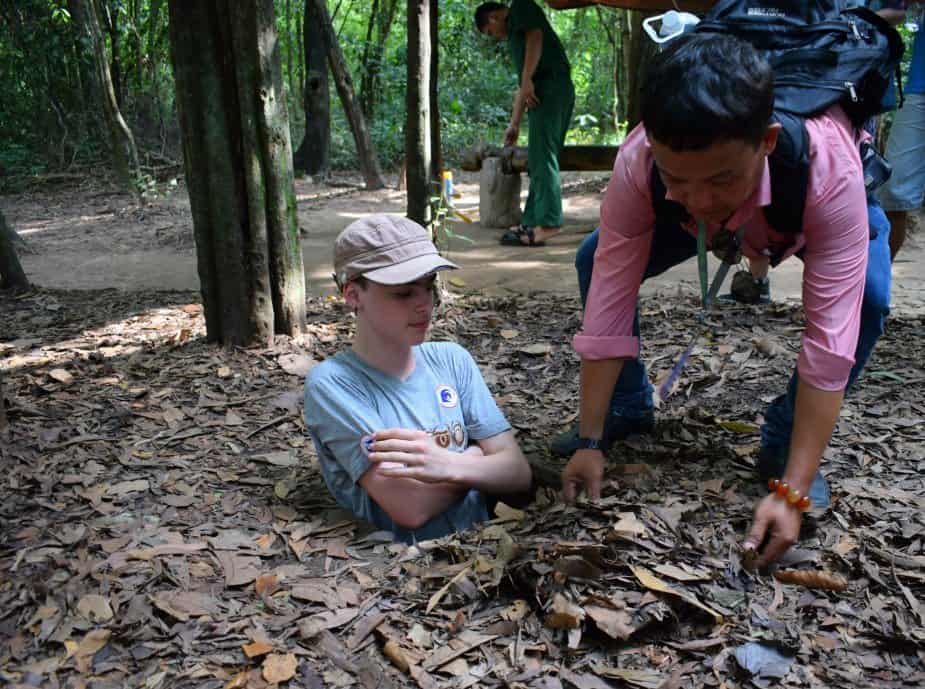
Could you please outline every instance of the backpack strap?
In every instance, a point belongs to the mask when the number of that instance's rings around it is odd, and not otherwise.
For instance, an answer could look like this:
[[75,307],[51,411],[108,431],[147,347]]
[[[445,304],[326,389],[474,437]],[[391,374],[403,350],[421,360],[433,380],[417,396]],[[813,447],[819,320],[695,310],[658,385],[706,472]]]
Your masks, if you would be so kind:
[[[775,231],[786,234],[800,234],[803,230],[803,221],[809,177],[809,141],[803,117],[776,111],[772,119],[782,125],[775,150],[768,158],[772,196],[771,204],[763,209],[768,223]],[[771,256],[772,265],[779,263],[781,256]]]

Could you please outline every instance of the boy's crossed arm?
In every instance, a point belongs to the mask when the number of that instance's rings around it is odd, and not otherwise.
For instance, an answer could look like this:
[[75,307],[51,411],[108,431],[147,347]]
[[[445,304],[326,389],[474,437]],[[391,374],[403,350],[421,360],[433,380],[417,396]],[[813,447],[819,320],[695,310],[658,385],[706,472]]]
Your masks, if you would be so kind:
[[411,529],[419,528],[454,504],[472,488],[490,494],[520,493],[529,490],[531,479],[530,468],[510,430],[478,441],[478,449],[474,446],[461,453],[440,448],[426,431],[406,429],[387,429],[373,434],[369,452],[370,469],[360,478],[359,483],[376,503],[400,526]]

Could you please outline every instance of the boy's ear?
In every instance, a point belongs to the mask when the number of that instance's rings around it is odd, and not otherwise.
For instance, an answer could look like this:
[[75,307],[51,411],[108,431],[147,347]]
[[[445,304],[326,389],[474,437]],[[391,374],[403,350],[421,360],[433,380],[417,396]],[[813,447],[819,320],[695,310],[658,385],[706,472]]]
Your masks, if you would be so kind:
[[346,285],[343,288],[342,295],[347,305],[353,309],[358,308],[359,304],[358,294],[359,288],[357,284],[352,281],[348,281]]

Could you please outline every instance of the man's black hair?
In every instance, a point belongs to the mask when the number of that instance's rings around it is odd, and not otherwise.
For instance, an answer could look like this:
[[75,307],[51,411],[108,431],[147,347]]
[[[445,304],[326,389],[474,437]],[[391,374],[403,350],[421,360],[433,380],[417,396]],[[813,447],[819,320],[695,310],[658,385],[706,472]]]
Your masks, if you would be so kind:
[[709,34],[693,34],[677,38],[651,61],[643,81],[641,97],[641,115],[648,137],[676,151],[702,150],[719,141],[742,140],[757,147],[766,131],[773,111],[773,72],[770,66],[749,43],[729,35]]
[[498,2],[485,2],[478,6],[475,12],[475,24],[478,31],[481,32],[488,23],[490,14],[495,11],[499,10],[506,9],[506,5]]

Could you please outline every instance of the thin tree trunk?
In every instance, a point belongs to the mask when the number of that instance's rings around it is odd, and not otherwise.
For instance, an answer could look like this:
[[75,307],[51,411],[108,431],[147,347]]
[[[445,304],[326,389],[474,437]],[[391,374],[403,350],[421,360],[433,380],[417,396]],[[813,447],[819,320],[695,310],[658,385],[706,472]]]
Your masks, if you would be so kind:
[[367,118],[371,121],[375,114],[376,106],[379,100],[380,85],[380,79],[386,44],[392,29],[399,4],[399,0],[382,0],[381,10],[376,17],[376,36],[372,43],[372,48],[370,54],[362,64],[361,85],[361,92],[360,96]]
[[297,227],[287,109],[281,98],[283,82],[272,0],[257,0],[245,3],[234,0],[168,0],[171,50],[183,142],[186,177],[194,223],[198,265],[209,340],[244,346],[269,343],[275,333],[296,334],[304,327],[305,311],[304,271]]
[[[297,62],[297,78],[299,91],[296,99],[299,103],[304,97],[306,79],[305,70],[305,64],[304,55],[305,55],[303,38],[304,28],[295,32],[297,44],[296,54],[299,56]],[[303,8],[303,25],[305,13]]]
[[0,213],[0,289],[23,289],[29,286],[28,280],[21,266],[16,249],[16,235],[8,224],[1,210]]
[[110,38],[109,62],[112,78],[113,88],[116,100],[117,106],[120,110],[123,106],[123,96],[122,73],[120,58],[120,35],[118,23],[118,12],[113,13],[109,5],[106,0],[100,0],[103,4],[103,8],[105,11],[107,32]]
[[285,26],[286,44],[287,66],[287,81],[290,98],[294,98],[296,94],[294,79],[293,62],[293,46],[291,25],[292,21],[292,15],[291,0],[286,0],[285,5]]
[[440,180],[443,167],[440,114],[438,92],[439,58],[439,19],[438,0],[430,0],[429,30],[430,48],[429,75],[430,132],[431,144],[431,180]]
[[96,0],[71,0],[71,7],[76,12],[75,23],[79,30],[89,40],[93,53],[98,88],[115,171],[124,189],[135,192],[137,188],[136,182],[140,173],[137,151],[134,138],[119,109],[113,84],[109,61],[98,18]]
[[631,35],[630,14],[628,10],[617,9],[616,14],[617,20],[617,44],[615,54],[614,76],[617,102],[617,109],[616,116],[618,124],[627,120],[628,116],[628,97],[629,69],[631,49]]
[[148,79],[151,80],[156,89],[156,68],[159,63],[158,60],[157,30],[159,25],[160,13],[163,4],[163,0],[150,0],[149,21],[147,46],[148,64]]
[[326,0],[312,0],[319,15],[323,17],[322,26],[324,33],[328,60],[338,93],[354,138],[359,161],[365,180],[366,188],[371,190],[385,187],[385,183],[375,147],[370,136],[366,121],[355,94],[349,69],[336,37],[327,7]]
[[429,184],[431,177],[431,162],[430,109],[429,105],[430,95],[430,0],[407,0],[407,37],[408,41],[407,60],[406,115],[405,142],[407,173],[407,214],[409,218],[425,226],[429,225],[432,219]]
[[379,5],[379,0],[373,0],[368,19],[364,46],[360,62],[360,72],[361,78],[359,98],[364,115],[368,120],[372,119],[372,102],[370,87],[371,70],[370,59],[373,48],[373,31],[376,24],[377,16]]
[[631,35],[628,65],[627,94],[627,116],[628,126],[631,130],[641,120],[640,105],[640,99],[642,84],[642,76],[649,61],[655,55],[657,48],[656,44],[648,39],[642,27],[642,21],[653,13],[647,13],[632,11],[630,15]]
[[305,120],[305,128],[303,141],[294,155],[294,167],[298,170],[304,170],[306,174],[323,178],[328,175],[330,168],[330,93],[324,33],[321,28],[321,19],[317,13],[317,5],[311,0],[307,0],[304,9],[302,33],[305,48],[303,60],[307,75],[303,91],[303,104]]

